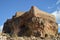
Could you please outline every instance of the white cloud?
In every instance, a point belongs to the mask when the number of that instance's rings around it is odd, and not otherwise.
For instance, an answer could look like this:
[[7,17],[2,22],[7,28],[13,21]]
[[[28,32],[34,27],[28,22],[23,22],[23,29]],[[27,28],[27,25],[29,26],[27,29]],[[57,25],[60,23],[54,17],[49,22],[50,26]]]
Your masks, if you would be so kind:
[[58,4],[60,3],[60,0],[59,0],[55,3]]
[[0,32],[2,32],[3,26],[2,24],[0,27]]
[[54,7],[48,7],[48,9],[52,9]]
[[60,29],[60,24],[58,24],[58,29]]
[[60,24],[58,24],[58,33],[60,33]]
[[60,11],[55,11],[52,13],[50,13],[56,17],[57,24],[58,23],[60,23]]
[[60,29],[60,24],[58,24],[58,25]]

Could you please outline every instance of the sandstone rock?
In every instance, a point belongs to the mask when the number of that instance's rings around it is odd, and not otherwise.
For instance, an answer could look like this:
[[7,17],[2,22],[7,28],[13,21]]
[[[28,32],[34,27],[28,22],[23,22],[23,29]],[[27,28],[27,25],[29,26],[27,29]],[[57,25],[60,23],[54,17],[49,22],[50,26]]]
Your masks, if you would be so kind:
[[25,36],[21,37],[10,37],[9,35],[7,36],[8,35],[4,33],[0,33],[1,35],[0,36],[0,40],[60,40],[60,36],[59,38],[60,35],[56,37],[53,36],[47,37],[43,39],[42,39],[39,37],[32,36],[30,37]]
[[54,16],[45,12],[44,12],[40,10],[34,6],[32,6],[30,10],[31,11],[23,12],[17,12],[15,16],[12,17],[12,19],[8,19],[4,24],[3,31],[1,32],[6,33],[7,33],[11,35],[16,34],[18,36],[31,36],[32,35],[37,37],[41,37],[43,39],[45,37],[52,35],[52,36],[56,36],[58,32],[58,24],[57,24]]

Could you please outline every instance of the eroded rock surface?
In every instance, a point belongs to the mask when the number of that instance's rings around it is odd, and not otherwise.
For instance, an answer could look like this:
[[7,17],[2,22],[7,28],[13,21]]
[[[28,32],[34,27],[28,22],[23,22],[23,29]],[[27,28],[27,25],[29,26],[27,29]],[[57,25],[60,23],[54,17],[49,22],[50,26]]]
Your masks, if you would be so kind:
[[44,38],[52,35],[53,36],[57,36],[58,30],[58,24],[56,23],[55,16],[52,15],[42,11],[37,8],[33,6],[32,6],[30,10],[26,12],[16,12],[16,15],[11,18],[13,19],[9,19],[4,23],[3,32],[3,33],[7,33],[11,35],[16,34],[18,36],[32,36],[30,35],[37,37],[41,37],[43,39]]
[[47,37],[43,39],[39,37],[32,36],[28,37],[27,36],[19,37],[15,37],[17,36],[12,37],[7,34],[3,33],[0,33],[0,40],[60,40],[60,35],[57,37],[52,37],[54,36]]

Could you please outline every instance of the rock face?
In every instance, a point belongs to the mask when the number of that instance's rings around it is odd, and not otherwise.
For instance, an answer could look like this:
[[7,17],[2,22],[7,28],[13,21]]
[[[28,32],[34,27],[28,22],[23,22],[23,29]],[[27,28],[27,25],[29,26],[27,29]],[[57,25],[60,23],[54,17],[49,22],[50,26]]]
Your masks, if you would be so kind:
[[8,19],[4,24],[3,31],[1,32],[6,33],[13,35],[11,34],[16,34],[18,36],[32,36],[30,35],[34,36],[39,37],[45,38],[43,37],[52,36],[50,35],[55,36],[56,36],[58,32],[58,24],[56,23],[55,16],[52,15],[47,13],[40,10],[34,6],[32,6],[30,10],[26,12],[16,12],[16,15],[11,18],[13,19]]
[[4,33],[0,33],[0,40],[60,40],[60,33],[58,37],[52,37],[54,36],[43,38],[45,39],[41,39],[40,37],[38,37],[33,36],[27,37],[28,36],[18,37],[13,36],[15,37],[8,36],[10,35]]

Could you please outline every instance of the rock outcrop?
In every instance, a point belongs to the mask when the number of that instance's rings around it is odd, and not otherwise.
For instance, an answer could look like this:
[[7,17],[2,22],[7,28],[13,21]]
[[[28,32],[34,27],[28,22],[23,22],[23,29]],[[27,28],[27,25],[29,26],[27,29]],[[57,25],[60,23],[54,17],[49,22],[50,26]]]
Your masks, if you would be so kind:
[[37,37],[41,37],[42,38],[50,36],[57,36],[58,30],[58,24],[56,23],[55,16],[52,15],[42,11],[37,8],[33,6],[32,6],[30,10],[26,12],[16,12],[16,15],[11,18],[13,19],[8,19],[4,24],[3,31],[1,32],[6,33],[7,33],[11,35],[16,34],[18,36],[32,36],[30,35]]
[[42,39],[39,37],[32,36],[28,37],[27,36],[19,37],[15,37],[17,36],[12,37],[7,34],[3,33],[0,33],[0,40],[60,40],[60,33],[58,37],[52,37],[54,36],[43,38],[45,39]]

